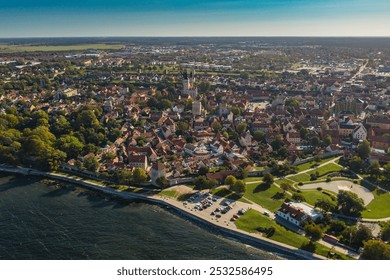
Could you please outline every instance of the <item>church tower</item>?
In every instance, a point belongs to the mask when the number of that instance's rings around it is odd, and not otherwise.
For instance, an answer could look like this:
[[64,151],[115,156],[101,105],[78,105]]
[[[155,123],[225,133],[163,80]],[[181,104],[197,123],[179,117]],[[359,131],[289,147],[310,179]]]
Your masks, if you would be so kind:
[[197,89],[195,86],[195,70],[196,69],[192,68],[190,73],[189,76],[186,69],[183,73],[183,92],[184,94],[188,94],[192,99],[195,99],[197,96]]

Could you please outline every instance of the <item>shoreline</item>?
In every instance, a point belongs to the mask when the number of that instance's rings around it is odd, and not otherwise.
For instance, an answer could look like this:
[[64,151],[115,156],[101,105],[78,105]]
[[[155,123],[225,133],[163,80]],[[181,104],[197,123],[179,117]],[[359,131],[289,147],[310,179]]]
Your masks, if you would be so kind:
[[75,184],[86,188],[86,189],[114,197],[126,200],[137,200],[161,206],[163,208],[175,211],[179,216],[183,217],[196,224],[200,224],[213,233],[214,229],[223,237],[228,239],[231,238],[243,244],[249,245],[259,249],[262,249],[270,253],[290,256],[294,256],[298,259],[319,260],[325,260],[325,257],[302,250],[283,243],[278,242],[261,236],[245,232],[238,229],[226,228],[225,226],[208,221],[186,210],[179,206],[180,202],[174,201],[168,202],[168,198],[149,197],[142,194],[121,191],[105,186],[101,186],[91,182],[87,182],[82,179],[78,179],[59,174],[48,172],[44,172],[32,169],[19,167],[12,167],[4,165],[0,165],[0,172],[16,174],[28,176],[39,176],[51,179]]

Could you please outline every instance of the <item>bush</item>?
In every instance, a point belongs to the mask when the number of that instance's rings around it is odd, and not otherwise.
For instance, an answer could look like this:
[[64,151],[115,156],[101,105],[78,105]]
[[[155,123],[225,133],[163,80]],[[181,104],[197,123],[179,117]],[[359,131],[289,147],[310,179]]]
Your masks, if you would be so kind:
[[322,187],[317,187],[317,191],[322,191]]
[[303,245],[299,248],[302,249],[309,252],[315,252],[316,246],[316,244],[312,241],[308,241],[310,242],[307,242],[303,244],[301,244]]
[[303,186],[303,184],[304,183],[300,182],[299,181],[298,186]]
[[326,180],[326,182],[331,182],[331,177],[328,176]]

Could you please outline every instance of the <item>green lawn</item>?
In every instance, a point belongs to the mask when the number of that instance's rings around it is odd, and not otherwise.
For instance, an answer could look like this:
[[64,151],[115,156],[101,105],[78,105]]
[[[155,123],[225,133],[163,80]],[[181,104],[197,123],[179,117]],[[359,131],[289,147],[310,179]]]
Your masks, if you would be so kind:
[[299,182],[303,182],[310,181],[310,174],[316,174],[316,172],[318,172],[320,177],[332,172],[336,172],[341,170],[343,169],[342,167],[338,165],[333,163],[330,163],[325,165],[308,172],[304,173],[303,173],[289,177],[287,178],[289,179],[299,183]]
[[314,174],[317,172],[318,172],[320,177],[332,172],[335,172],[340,171],[343,169],[342,167],[338,165],[333,163],[330,163],[325,165],[308,172],[306,173],[309,174]]
[[[309,242],[309,239],[304,236],[298,234],[285,228],[274,221],[255,210],[251,209],[238,219],[235,223],[238,228],[248,232],[259,233],[257,229],[259,227],[266,228],[270,228],[271,226],[275,228],[275,233],[268,238],[298,248],[305,244]],[[315,253],[326,256],[330,249],[320,244],[316,243],[316,248]]]
[[[377,219],[390,217],[390,194],[388,193],[382,193],[384,192],[380,190],[377,190],[373,191],[374,196],[374,200],[366,206],[366,210],[362,212],[362,217],[365,218]],[[372,211],[367,211],[370,210]]]
[[310,176],[306,173],[301,173],[303,174],[298,174],[287,178],[289,179],[299,183],[300,182],[310,181]]
[[59,46],[37,45],[36,46],[32,45],[18,45],[0,44],[0,53],[6,53],[29,52],[41,52],[62,51],[69,51],[74,50],[76,51],[92,49],[99,50],[111,50],[115,49],[115,50],[123,48],[123,45],[115,44],[105,44],[87,44],[73,45]]
[[297,172],[299,172],[310,169],[311,167],[312,166],[316,164],[319,165],[327,162],[335,158],[333,157],[330,158],[322,159],[320,162],[312,161],[302,164],[296,166],[297,168]]
[[317,200],[324,199],[334,203],[336,206],[336,202],[335,201],[337,196],[335,193],[325,190],[325,192],[333,196],[335,200],[332,200],[330,196],[325,194],[323,190],[322,191],[314,190],[301,190],[301,193],[304,197],[307,203],[314,206]]
[[[269,187],[265,187],[264,185],[256,183],[251,184],[246,184],[246,191],[244,197],[264,207],[273,212],[280,208],[285,198],[281,198],[280,195],[283,191],[277,187],[273,185]],[[286,195],[286,198],[291,196]]]
[[211,191],[212,194],[217,196],[233,200],[237,200],[242,202],[252,204],[244,198],[233,192],[224,187],[220,187]]
[[274,182],[280,186],[282,183],[286,183],[292,186],[295,182],[287,178],[283,178],[281,179],[277,180]]

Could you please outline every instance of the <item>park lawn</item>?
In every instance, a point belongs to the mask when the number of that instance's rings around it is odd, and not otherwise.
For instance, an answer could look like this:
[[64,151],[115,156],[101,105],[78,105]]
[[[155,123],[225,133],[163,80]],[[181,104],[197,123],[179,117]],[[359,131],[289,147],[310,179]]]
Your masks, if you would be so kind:
[[331,197],[323,193],[324,191],[319,191],[315,189],[311,190],[301,190],[301,193],[305,199],[307,203],[313,206],[314,206],[317,201],[321,199],[324,199],[331,202],[335,205],[336,205],[335,199],[336,201],[337,196],[336,194],[327,190],[326,189],[325,192],[330,194],[333,195],[333,196],[335,200],[332,200]]
[[295,166],[297,167],[297,172],[299,172],[310,169],[314,164],[318,164],[319,165],[325,163],[334,159],[334,157],[329,158],[321,159],[322,160],[318,162],[314,160],[306,163]]
[[369,203],[366,207],[366,208],[367,209],[362,212],[362,217],[365,218],[377,219],[390,217],[390,194],[377,189],[377,190],[373,191],[374,199],[374,200]]
[[307,173],[310,177],[310,174],[316,174],[317,171],[319,173],[319,177],[323,176],[329,173],[334,172],[340,171],[343,169],[342,167],[338,165],[333,163],[330,163],[325,165],[308,172]]
[[221,187],[211,190],[211,193],[216,196],[225,198],[237,201],[237,200],[246,203],[251,204],[253,204],[243,197],[231,191],[225,187]]
[[[309,239],[305,237],[287,229],[259,212],[251,209],[238,219],[237,219],[235,223],[238,228],[245,231],[253,233],[260,233],[257,229],[259,227],[267,228],[274,227],[276,232],[268,238],[298,248],[305,244],[309,242]],[[315,253],[320,254],[326,256],[330,249],[323,245],[316,242],[316,248]]]
[[0,44],[0,53],[6,53],[29,52],[40,52],[61,51],[69,51],[73,50],[76,51],[92,49],[99,50],[116,50],[121,49],[125,46],[117,44],[105,44],[91,44],[69,45],[61,46],[39,45],[18,45]]
[[286,194],[284,198],[278,196],[284,192],[281,189],[273,185],[266,187],[260,183],[254,183],[252,184],[246,184],[246,191],[244,197],[260,205],[273,212],[279,209],[286,197],[287,198],[292,198]]
[[306,173],[300,173],[302,174],[298,174],[287,178],[291,180],[299,183],[300,182],[310,181],[310,176]]
[[279,186],[284,183],[286,183],[292,186],[295,182],[287,178],[281,178],[283,179],[276,180],[275,183],[279,185]]
[[164,196],[176,199],[179,195],[179,194],[176,190],[172,189],[168,189],[170,190],[162,190],[159,194]]

